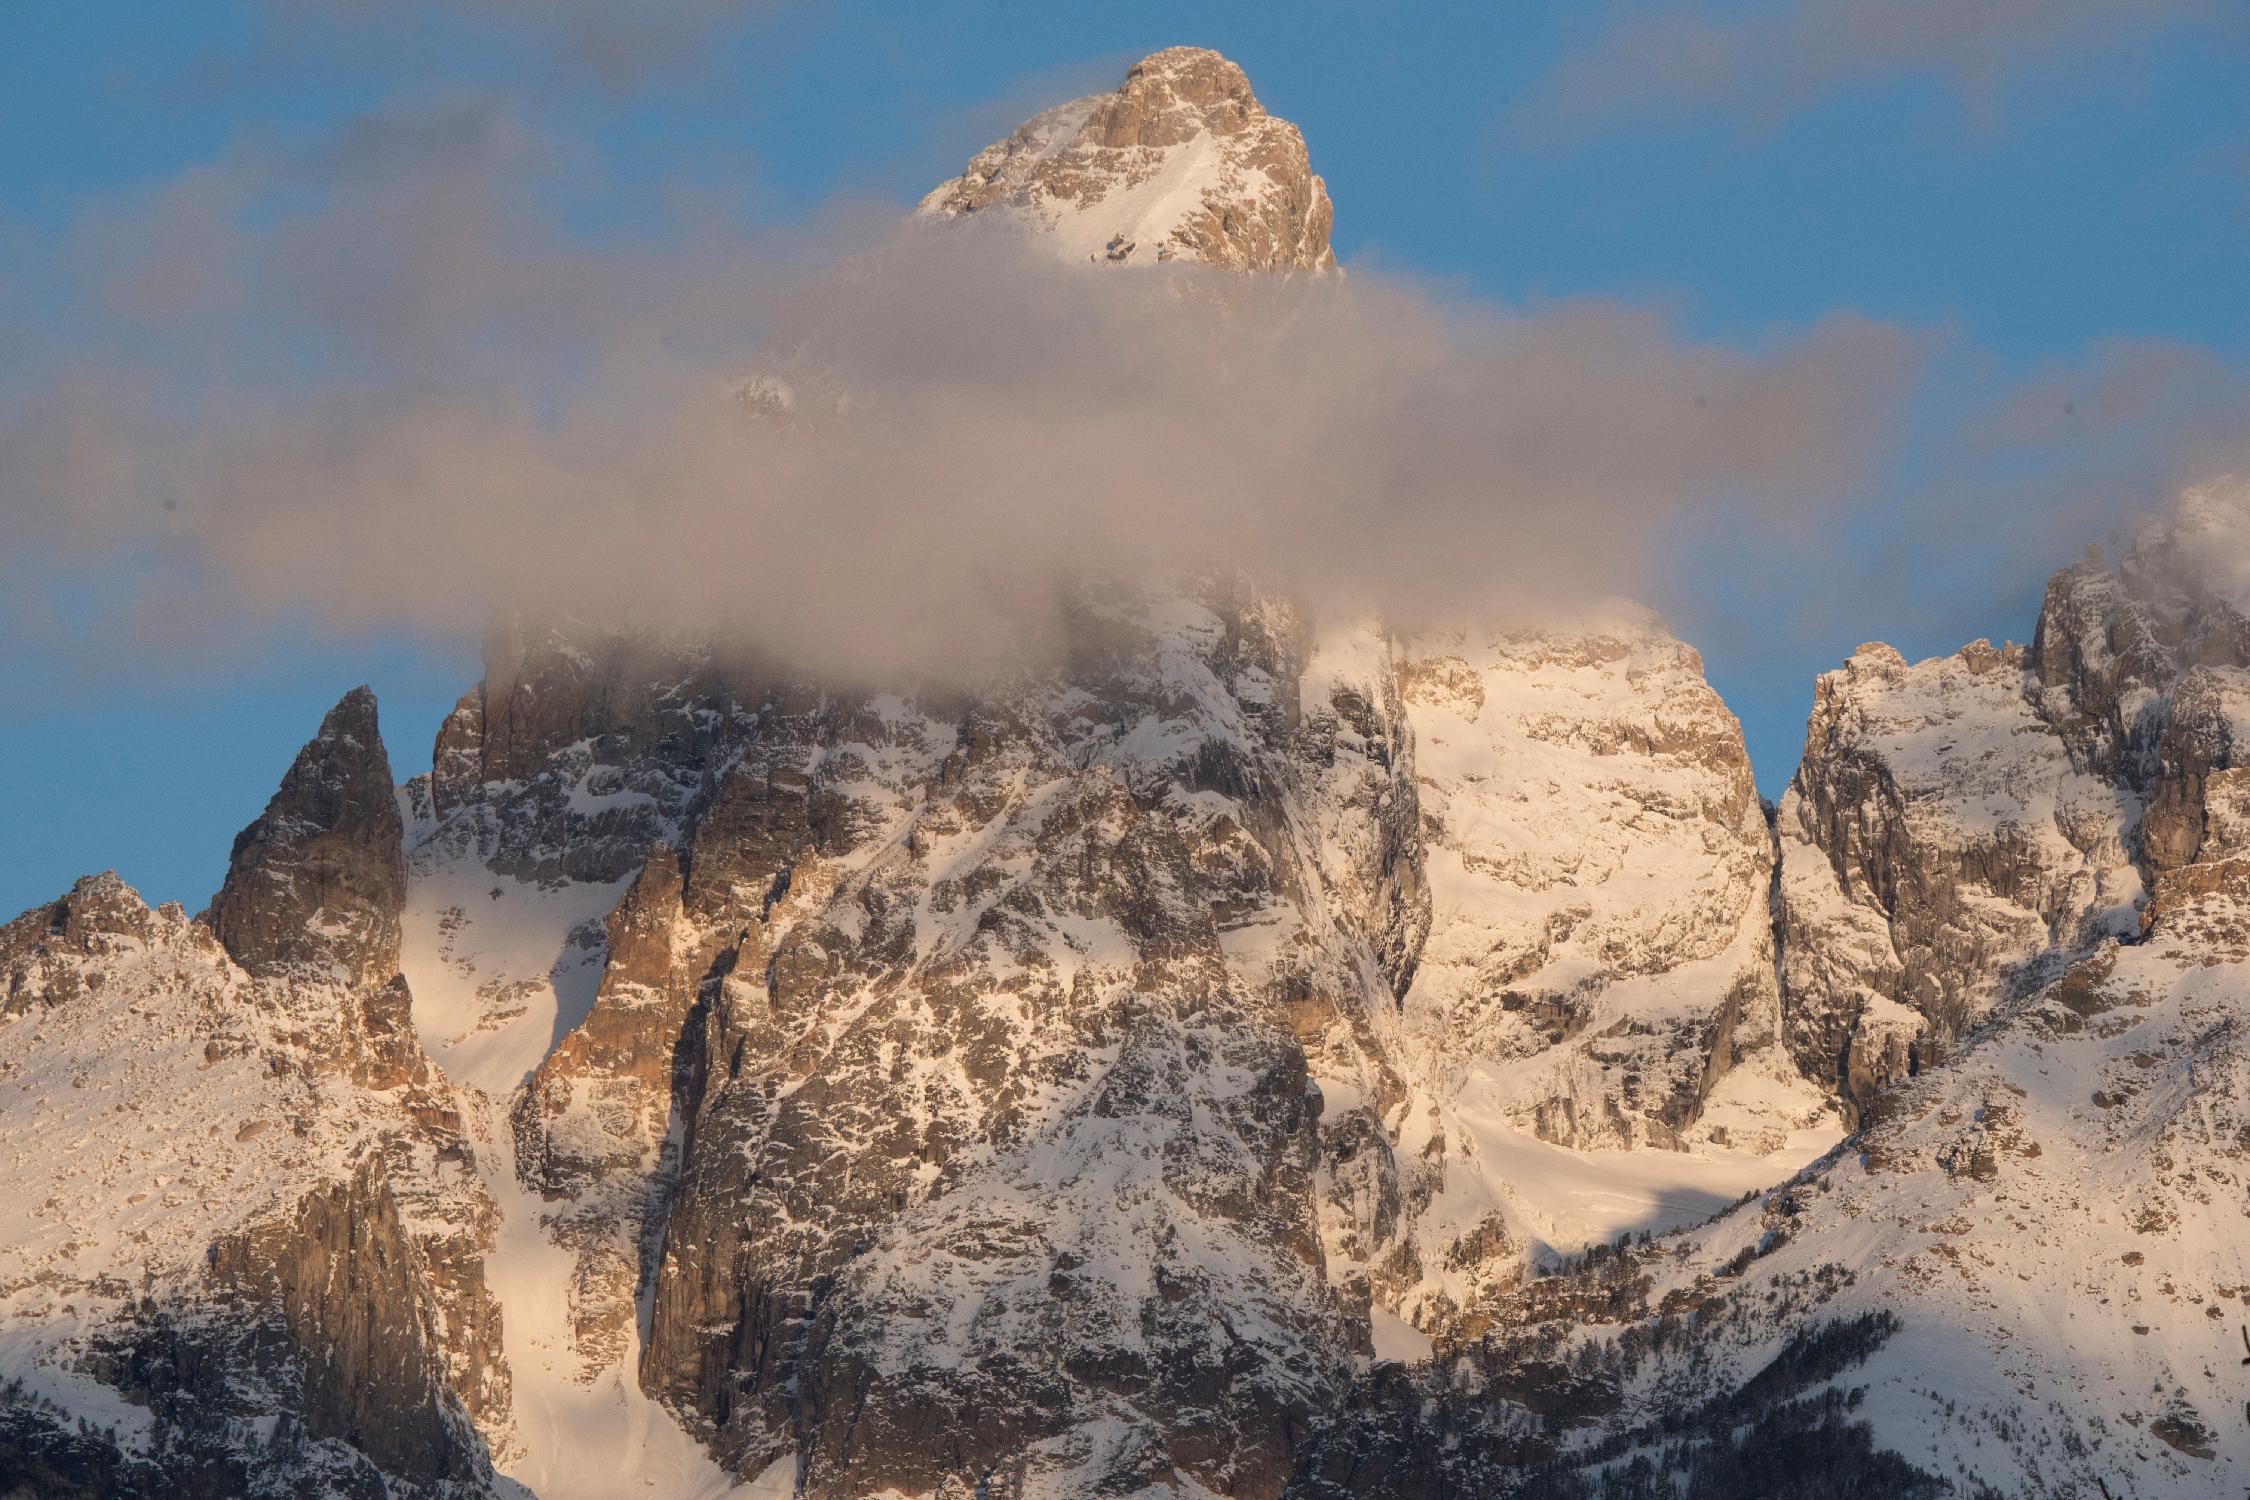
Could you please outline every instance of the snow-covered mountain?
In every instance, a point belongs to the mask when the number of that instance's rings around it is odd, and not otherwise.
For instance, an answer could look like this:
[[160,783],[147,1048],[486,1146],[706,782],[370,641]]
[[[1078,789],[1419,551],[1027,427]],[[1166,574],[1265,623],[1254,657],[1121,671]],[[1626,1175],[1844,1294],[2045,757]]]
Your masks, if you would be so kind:
[[2250,520],[2250,485],[2197,489],[2146,528],[2113,571],[2096,556],[2054,575],[2030,650],[1984,644],[1910,667],[1877,644],[1820,681],[1803,765],[1778,814],[1784,1024],[1808,1075],[1832,1080],[1860,1129],[1785,1185],[1682,1235],[1629,1245],[1515,1290],[1515,1313],[1446,1364],[1374,1374],[1299,1471],[1302,1494],[1645,1494],[2230,1495],[2244,1482],[2242,1358],[2250,1341],[2250,1256],[2243,1239],[2250,1142],[2242,1021],[2250,1012],[2250,858],[2232,754],[2243,673],[2241,542]]
[[975,156],[961,175],[932,191],[919,207],[926,215],[1003,217],[1067,260],[1135,267],[1179,260],[1248,271],[1333,270],[1336,261],[1329,244],[1334,212],[1322,179],[1311,172],[1304,142],[1296,126],[1265,113],[1239,66],[1208,50],[1172,47],[1134,64],[1119,91],[1080,99],[1043,113]]
[[[1640,607],[1599,603],[1574,622],[1468,621],[1406,637],[1234,573],[1058,591],[1063,650],[964,686],[841,687],[732,643],[503,620],[421,775],[397,787],[367,693],[343,699],[238,844],[210,912],[154,911],[106,875],[0,928],[0,1205],[0,1495],[699,1496],[2213,1495],[2250,1459],[2236,1416],[2249,1069],[2234,1040],[2250,943],[2250,799],[2231,760],[2250,656],[2238,576],[2250,486],[2194,491],[2111,569],[2094,558],[2055,576],[2031,648],[1975,646],[1915,667],[1875,645],[1817,683],[1803,764],[1779,809],[1759,804],[1738,728],[1689,649]],[[993,146],[923,204],[932,215],[999,214],[1076,260],[1324,271],[1331,211],[1298,137],[1217,54],[1174,48]]]
[[113,875],[91,877],[0,930],[0,1109],[6,1120],[8,1233],[0,1238],[0,1476],[30,1495],[491,1495],[497,1482],[479,1429],[503,1430],[511,1408],[510,1373],[497,1341],[501,1312],[488,1277],[499,1222],[461,1099],[415,1045],[398,935],[406,884],[401,825],[371,696],[362,688],[342,700],[295,762],[263,816],[238,838],[224,890],[203,918],[170,906],[152,912]]

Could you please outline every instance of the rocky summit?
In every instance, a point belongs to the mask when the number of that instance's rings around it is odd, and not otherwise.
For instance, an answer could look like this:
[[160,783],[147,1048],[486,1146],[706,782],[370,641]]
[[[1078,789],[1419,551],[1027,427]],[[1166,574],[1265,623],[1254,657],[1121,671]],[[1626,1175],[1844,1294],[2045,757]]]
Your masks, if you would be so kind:
[[[1077,1497],[2216,1496],[2250,1482],[2239,1376],[2250,1291],[2241,1227],[2250,1142],[2250,788],[2250,582],[2217,569],[2250,531],[2250,485],[2192,490],[2112,564],[2097,552],[2054,576],[2028,646],[1980,643],[1918,665],[1875,643],[1814,684],[1803,760],[1778,807],[1758,799],[1739,728],[1689,648],[1643,607],[1607,600],[1545,625],[1466,619],[1405,634],[1233,572],[1062,591],[1062,649],[964,688],[826,681],[733,643],[507,617],[419,775],[397,786],[372,694],[347,694],[288,770],[199,918],[96,875],[0,929],[0,1495],[94,1497]],[[1174,48],[1135,64],[1119,89],[1039,115],[924,200],[927,216],[999,218],[1076,262],[1326,272],[1331,209],[1301,140],[1216,53]]]
[[1134,267],[1178,261],[1260,272],[1333,270],[1336,262],[1329,244],[1334,212],[1322,179],[1310,171],[1306,146],[1296,126],[1265,113],[1241,68],[1213,51],[1172,47],[1136,63],[1117,92],[1079,99],[1043,113],[975,156],[960,176],[930,192],[919,207],[925,215],[1006,217],[1068,260]]

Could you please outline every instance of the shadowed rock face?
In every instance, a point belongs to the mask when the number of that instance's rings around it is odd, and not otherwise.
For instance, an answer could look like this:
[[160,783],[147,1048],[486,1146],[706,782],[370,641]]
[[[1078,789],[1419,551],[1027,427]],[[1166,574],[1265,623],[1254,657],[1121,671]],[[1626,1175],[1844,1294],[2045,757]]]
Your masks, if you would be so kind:
[[260,977],[332,974],[351,986],[383,985],[398,974],[399,921],[406,885],[402,822],[390,766],[379,735],[374,695],[363,686],[346,695],[324,718],[318,734],[302,749],[262,815],[235,840],[225,883],[205,918],[228,951],[245,969]]
[[428,1297],[423,1256],[401,1221],[401,1208],[382,1171],[370,1162],[347,1179],[307,1195],[294,1212],[219,1242],[211,1251],[211,1280],[232,1303],[272,1320],[301,1365],[302,1390],[297,1409],[311,1438],[345,1440],[388,1474],[425,1487],[444,1481],[482,1482],[490,1469],[460,1407],[444,1399],[446,1366],[437,1309]]
[[155,1441],[126,1452],[81,1432],[74,1443],[33,1404],[0,1405],[0,1483],[31,1483],[6,1494],[247,1500],[315,1495],[371,1500],[482,1500],[494,1491],[487,1451],[448,1385],[447,1312],[428,1296],[429,1263],[380,1164],[373,1161],[309,1193],[293,1207],[212,1242],[202,1286],[193,1298],[147,1297],[87,1340],[79,1368],[151,1415]]

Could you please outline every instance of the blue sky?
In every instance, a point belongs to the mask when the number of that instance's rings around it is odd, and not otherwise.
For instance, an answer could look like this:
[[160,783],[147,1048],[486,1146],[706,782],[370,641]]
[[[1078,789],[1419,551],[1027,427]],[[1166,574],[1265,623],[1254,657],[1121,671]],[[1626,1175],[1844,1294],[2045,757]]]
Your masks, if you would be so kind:
[[[1659,603],[1743,720],[1762,788],[1777,793],[1794,766],[1814,676],[1872,637],[1924,656],[1978,635],[2028,636],[2044,574],[2185,477],[2235,418],[2249,365],[2250,19],[2238,3],[1997,0],[1989,28],[1961,27],[1928,0],[1767,0],[1755,5],[750,5],[672,0],[629,29],[591,0],[371,6],[79,0],[0,12],[0,356],[43,316],[39,267],[104,224],[146,233],[120,206],[249,150],[307,150],[395,101],[498,97],[601,189],[571,199],[562,221],[589,241],[661,232],[682,193],[770,225],[908,202],[1037,107],[1113,83],[1133,57],[1178,42],[1213,46],[1242,63],[1269,109],[1300,124],[1337,205],[1336,246],[1346,265],[1415,273],[1461,296],[1522,308],[1593,296],[1662,310],[1686,335],[1756,350],[1841,312],[1907,328],[1937,351],[1866,506],[1775,553],[1686,539]],[[478,669],[466,634],[306,627],[218,651],[85,663],[18,640],[0,658],[0,910],[20,910],[89,871],[115,866],[147,896],[201,905],[219,881],[232,833],[254,815],[324,707],[357,681],[376,686],[397,774],[423,770],[437,722]],[[2008,442],[1979,437],[1996,402],[2044,414]],[[2093,430],[2117,390],[2147,395],[2133,416]]]

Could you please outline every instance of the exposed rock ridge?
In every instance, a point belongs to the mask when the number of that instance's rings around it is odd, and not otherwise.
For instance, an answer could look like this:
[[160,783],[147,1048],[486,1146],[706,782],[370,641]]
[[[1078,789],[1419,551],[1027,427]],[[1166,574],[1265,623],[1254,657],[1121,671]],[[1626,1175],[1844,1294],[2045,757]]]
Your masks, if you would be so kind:
[[[329,714],[260,820],[243,834],[211,922],[189,921],[176,905],[152,913],[114,874],[91,878],[0,930],[0,1075],[19,1082],[0,1102],[11,1138],[49,1140],[51,1152],[16,1154],[3,1190],[8,1201],[39,1205],[30,1228],[0,1246],[0,1362],[32,1384],[9,1389],[0,1476],[115,1493],[471,1497],[490,1493],[493,1470],[476,1421],[505,1422],[510,1389],[483,1267],[494,1225],[450,1091],[415,1047],[399,960],[401,827],[370,695],[358,691]],[[96,1441],[74,1441],[43,1416],[55,1402],[32,1391],[61,1390],[127,1416]]]
[[1397,1066],[1416,1083],[1414,1107],[1394,1124],[1401,1155],[1422,1162],[1427,1203],[1407,1202],[1413,1255],[1376,1271],[1382,1301],[1448,1337],[1472,1333],[1508,1307],[1528,1263],[1579,1250],[1592,1231],[1522,1178],[1550,1147],[1753,1155],[1833,1137],[1833,1115],[1821,1090],[1799,1077],[1784,1047],[1771,906],[1772,845],[1737,723],[1704,681],[1700,659],[1645,609],[1621,605],[1541,628],[1462,628],[1415,638],[1402,659],[1433,908],[1431,938],[1403,1011]]
[[1830,1077],[1855,1109],[1937,1059],[1998,1004],[2037,987],[2105,936],[2136,933],[2150,892],[2167,872],[2194,860],[2206,834],[2209,787],[2228,772],[2250,710],[2250,637],[2236,580],[2220,574],[2250,528],[2250,486],[2228,482],[2188,492],[2173,511],[2146,524],[2114,571],[2094,555],[2052,577],[2031,649],[1974,643],[1955,656],[1908,666],[1891,647],[1869,645],[1818,683],[1804,760],[1779,810],[1790,1043],[1807,1074]]
[[2222,772],[2206,804],[2211,833],[2195,859],[2160,875],[2145,933],[2104,940],[2027,991],[2001,999],[1955,1043],[1946,1062],[1891,1084],[1852,1140],[1785,1186],[1672,1240],[1621,1247],[1531,1287],[1499,1330],[1441,1365],[1370,1373],[1339,1423],[1309,1445],[1289,1493],[1310,1500],[1490,1493],[1569,1500],[1617,1500],[1677,1488],[1724,1498],[1789,1493],[2132,1495],[2188,1500],[2224,1490],[2239,1470],[2239,1327],[2250,1278],[2239,1240],[2242,1194],[2250,1188],[2250,1016],[2250,853],[2234,778]]
[[1312,172],[1298,128],[1264,112],[1240,67],[1212,51],[1181,47],[1155,53],[1135,64],[1116,93],[1086,97],[1039,115],[971,160],[964,174],[932,191],[920,205],[924,214],[953,217],[997,212],[1024,220],[1065,259],[1120,265],[1193,262],[1245,271],[1331,270],[1336,263],[1328,241],[1334,214],[1323,181]]
[[205,919],[237,962],[258,977],[333,974],[352,987],[384,983],[398,974],[399,918],[406,886],[402,827],[390,766],[379,735],[374,694],[363,685],[346,695],[324,718],[318,733],[299,753],[267,807],[235,840],[225,882]]

